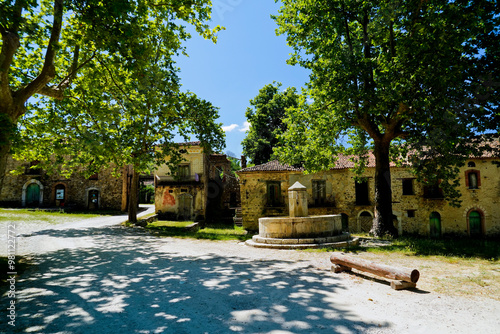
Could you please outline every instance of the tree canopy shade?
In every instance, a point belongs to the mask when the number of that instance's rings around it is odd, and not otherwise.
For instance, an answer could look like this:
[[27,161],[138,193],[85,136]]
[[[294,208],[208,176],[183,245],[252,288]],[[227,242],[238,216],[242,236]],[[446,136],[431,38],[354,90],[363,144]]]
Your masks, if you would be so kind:
[[[192,24],[198,33],[209,39],[215,40],[215,34],[221,27],[210,28],[206,22],[210,19],[211,8],[209,0],[143,1],[125,0],[89,1],[67,0],[37,1],[29,0],[5,0],[0,3],[0,31],[1,35],[0,68],[0,188],[5,174],[6,157],[9,151],[13,132],[19,119],[26,111],[26,104],[29,98],[36,95],[42,95],[53,99],[62,100],[72,94],[67,91],[75,86],[75,78],[87,66],[97,66],[96,61],[111,57],[122,64],[124,70],[132,70],[140,68],[144,58],[151,49],[144,44],[143,36],[152,32],[157,36],[157,43],[161,44],[170,57],[184,51],[181,42],[190,37],[183,24]],[[84,81],[92,78],[81,76],[78,81]]]
[[[274,17],[278,25],[277,33],[286,35],[288,44],[296,50],[288,62],[293,65],[299,65],[312,70],[307,93],[314,102],[309,104],[304,97],[300,106],[288,112],[285,121],[288,131],[282,136],[286,145],[279,150],[280,157],[292,163],[304,161],[306,169],[313,171],[331,167],[335,164],[335,155],[345,150],[342,140],[347,135],[350,139],[349,152],[359,155],[361,168],[368,149],[373,149],[376,160],[374,234],[397,233],[392,223],[392,210],[389,161],[391,156],[399,162],[411,163],[422,180],[439,183],[449,198],[457,193],[453,191],[458,168],[466,158],[490,147],[476,144],[483,139],[476,134],[498,132],[499,48],[500,8],[495,0],[462,1],[434,0],[384,1],[284,0],[278,15]],[[410,149],[416,158],[408,160]]]
[[260,89],[258,94],[254,99],[250,100],[251,107],[247,108],[246,117],[250,125],[246,138],[242,141],[243,153],[256,165],[265,163],[271,160],[274,148],[278,142],[278,135],[283,133],[286,127],[282,120],[285,115],[285,110],[290,107],[297,107],[299,97],[295,88],[291,87],[283,91],[279,90],[283,84],[274,82],[273,84],[269,84]]

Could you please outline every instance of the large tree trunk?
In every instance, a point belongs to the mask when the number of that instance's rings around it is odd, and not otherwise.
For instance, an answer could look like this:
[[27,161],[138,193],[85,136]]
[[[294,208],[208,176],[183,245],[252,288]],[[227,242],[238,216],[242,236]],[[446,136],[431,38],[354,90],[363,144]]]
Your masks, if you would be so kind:
[[12,109],[0,107],[0,190],[2,189],[4,178],[6,174],[7,161],[11,146],[11,138],[16,126],[16,120],[12,120],[12,118],[8,115],[14,114],[17,110],[13,108]]
[[129,196],[128,215],[128,219],[130,223],[137,223],[138,203],[138,197],[139,177],[139,173],[135,171],[137,170],[134,168],[132,174],[132,178]]
[[373,233],[376,237],[380,237],[388,233],[393,236],[397,236],[398,232],[393,224],[392,201],[390,166],[389,152],[390,146],[390,140],[375,140],[374,154],[376,159],[375,174],[375,216],[371,233]]

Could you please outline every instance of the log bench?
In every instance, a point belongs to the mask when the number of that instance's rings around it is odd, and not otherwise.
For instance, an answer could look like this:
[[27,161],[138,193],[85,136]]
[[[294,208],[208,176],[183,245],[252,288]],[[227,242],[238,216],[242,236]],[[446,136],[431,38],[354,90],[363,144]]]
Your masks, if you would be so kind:
[[371,261],[356,258],[346,255],[343,253],[336,252],[331,255],[330,260],[333,264],[332,269],[335,273],[346,271],[351,271],[352,268],[379,276],[391,279],[391,288],[397,290],[411,288],[415,288],[420,275],[419,271],[415,269],[400,268],[376,263]]

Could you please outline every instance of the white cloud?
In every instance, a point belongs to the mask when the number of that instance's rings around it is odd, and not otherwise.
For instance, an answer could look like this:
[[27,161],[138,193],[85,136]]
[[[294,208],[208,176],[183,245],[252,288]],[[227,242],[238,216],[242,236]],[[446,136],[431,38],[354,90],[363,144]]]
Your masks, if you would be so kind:
[[244,132],[248,131],[250,127],[250,123],[247,121],[246,120],[243,124],[243,127],[240,129],[239,130],[240,132]]
[[222,129],[224,132],[230,132],[234,130],[240,126],[237,124],[232,124],[228,126],[223,126]]

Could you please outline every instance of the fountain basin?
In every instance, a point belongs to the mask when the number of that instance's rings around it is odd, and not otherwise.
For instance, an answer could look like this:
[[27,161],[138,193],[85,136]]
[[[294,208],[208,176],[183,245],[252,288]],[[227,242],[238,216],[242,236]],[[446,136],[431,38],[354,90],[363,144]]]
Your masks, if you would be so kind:
[[259,237],[264,238],[292,239],[305,238],[318,238],[333,237],[342,233],[342,224],[340,215],[323,215],[321,216],[299,217],[267,217],[259,219]]

